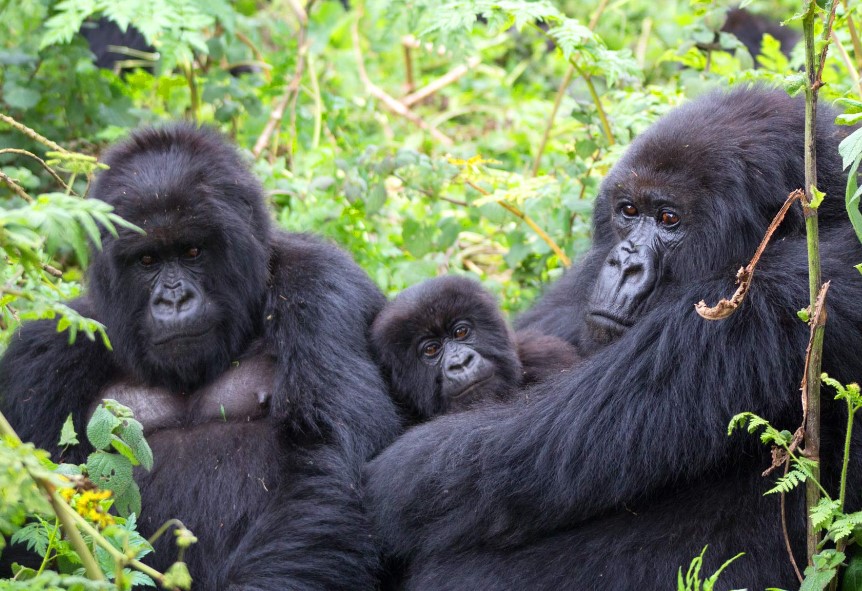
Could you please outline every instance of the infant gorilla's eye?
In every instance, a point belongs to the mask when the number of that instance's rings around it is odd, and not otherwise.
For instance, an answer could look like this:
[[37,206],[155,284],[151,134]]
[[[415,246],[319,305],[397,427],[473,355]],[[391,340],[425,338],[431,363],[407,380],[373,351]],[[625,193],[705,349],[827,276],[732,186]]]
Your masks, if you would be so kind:
[[144,266],[149,266],[155,263],[156,260],[154,256],[146,254],[140,257],[140,263]]
[[630,204],[623,204],[620,208],[620,212],[627,217],[634,217],[638,215],[639,211],[634,205]]
[[183,256],[188,259],[193,259],[198,257],[201,253],[201,249],[196,247],[191,247],[186,250]]
[[439,353],[440,349],[440,344],[436,342],[430,342],[425,344],[422,350],[423,354],[427,357],[435,357]]
[[470,333],[469,327],[462,325],[455,328],[453,332],[453,337],[457,340],[462,340],[468,337]]
[[680,219],[679,215],[672,211],[663,211],[660,216],[660,221],[662,225],[669,226],[673,226],[679,223]]

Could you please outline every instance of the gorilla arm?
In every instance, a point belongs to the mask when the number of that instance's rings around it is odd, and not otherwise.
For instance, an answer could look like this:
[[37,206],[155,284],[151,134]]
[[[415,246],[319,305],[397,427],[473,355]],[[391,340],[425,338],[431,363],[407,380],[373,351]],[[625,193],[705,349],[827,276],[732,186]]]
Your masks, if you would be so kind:
[[232,590],[295,589],[302,590],[375,588],[379,565],[370,522],[364,511],[360,491],[360,468],[365,461],[395,437],[401,425],[376,365],[372,362],[367,343],[367,329],[384,302],[383,296],[352,260],[338,249],[310,236],[281,234],[274,238],[273,276],[265,327],[267,349],[276,359],[274,392],[270,404],[270,419],[277,425],[286,453],[281,453],[281,473],[286,475],[263,512],[256,517],[233,552],[222,577]]
[[[688,482],[746,460],[739,452],[753,449],[757,459],[757,439],[744,435],[726,436],[727,421],[736,413],[750,410],[770,420],[779,428],[795,429],[800,419],[798,389],[808,330],[793,314],[808,301],[804,276],[783,269],[804,269],[804,243],[790,253],[785,241],[779,268],[764,257],[748,299],[735,314],[723,322],[709,322],[697,317],[692,304],[702,298],[715,301],[730,289],[725,280],[690,286],[682,293],[670,293],[624,336],[577,370],[533,388],[533,404],[453,415],[410,430],[367,466],[367,494],[372,515],[389,550],[406,556],[484,544],[506,546],[523,542],[645,498],[666,486]],[[830,325],[859,341],[837,303],[859,301],[861,290],[850,266],[832,272],[843,275],[828,296],[837,304],[830,307]]]
[[[76,431],[83,434],[88,416],[86,411],[102,389],[118,372],[99,336],[94,342],[81,335],[70,345],[67,332],[57,333],[57,323],[51,319],[24,324],[12,338],[8,349],[0,361],[0,408],[22,439],[49,450],[56,450],[61,428],[68,415],[72,413]],[[73,462],[82,461],[86,456],[85,446],[74,446],[66,453],[63,460]],[[94,312],[86,299],[82,298],[69,304],[85,317],[94,318]],[[53,461],[60,461],[56,454]]]
[[274,238],[273,275],[266,316],[265,334],[271,351],[277,359],[275,393],[271,405],[271,416],[282,423],[292,439],[314,443],[320,441],[338,445],[356,459],[359,465],[392,440],[398,432],[399,421],[377,367],[372,360],[368,342],[370,324],[385,302],[384,297],[363,271],[345,253],[315,237],[298,234],[279,234]]

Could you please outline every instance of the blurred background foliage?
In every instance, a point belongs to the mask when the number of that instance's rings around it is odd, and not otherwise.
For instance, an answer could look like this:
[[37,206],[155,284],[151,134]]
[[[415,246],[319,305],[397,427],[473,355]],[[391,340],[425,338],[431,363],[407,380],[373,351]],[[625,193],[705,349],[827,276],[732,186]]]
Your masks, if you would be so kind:
[[[687,98],[730,83],[762,81],[794,88],[800,82],[801,46],[786,57],[777,40],[767,36],[757,59],[730,33],[720,32],[732,3],[715,0],[498,0],[445,1],[433,0],[273,0],[152,0],[0,0],[0,112],[72,152],[94,156],[136,126],[185,117],[218,127],[237,139],[263,182],[279,223],[290,230],[319,232],[347,248],[389,296],[422,279],[449,272],[472,274],[497,293],[507,312],[522,310],[590,244],[590,212],[600,181],[628,143],[660,115]],[[67,297],[79,291],[87,232],[68,232],[58,220],[19,215],[11,226],[1,226],[4,332],[24,316],[55,314],[33,292]],[[26,197],[86,194],[92,171],[59,171],[67,190],[32,156],[8,150],[25,150],[45,160],[49,147],[2,119],[0,123],[0,170],[26,194],[0,182],[0,218],[11,210],[31,209]],[[839,6],[835,41],[824,76],[823,101],[857,94],[862,51],[848,24],[861,18],[857,4],[847,1]],[[129,51],[108,69],[97,67],[84,33],[96,31],[107,21],[139,31],[148,48]],[[32,232],[31,253],[47,271],[39,276],[21,270],[19,251],[5,232],[16,227]],[[753,0],[745,9],[778,21],[789,20],[803,5],[791,0]],[[90,216],[81,199],[62,202],[72,223]],[[80,325],[91,334],[99,327]]]

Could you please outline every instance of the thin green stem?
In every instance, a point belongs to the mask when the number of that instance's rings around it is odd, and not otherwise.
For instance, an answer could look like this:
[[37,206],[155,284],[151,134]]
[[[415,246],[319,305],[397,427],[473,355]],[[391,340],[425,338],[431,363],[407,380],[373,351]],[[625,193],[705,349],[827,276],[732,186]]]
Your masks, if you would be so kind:
[[37,575],[41,574],[46,567],[50,559],[55,539],[57,534],[59,530],[60,523],[58,518],[55,518],[55,523],[48,540],[47,547],[45,554],[38,570]]
[[567,71],[557,90],[553,107],[546,124],[544,132],[535,157],[532,169],[532,176],[537,176],[543,154],[545,149],[555,122],[556,117],[566,90],[571,82],[575,71],[574,67],[570,66]]
[[595,106],[602,125],[603,132],[607,140],[609,145],[615,145],[615,140],[608,119],[599,96],[592,81],[591,76],[578,64],[574,58],[570,58],[569,62],[583,79],[586,84]]
[[845,504],[846,494],[847,475],[851,450],[851,442],[855,410],[852,402],[849,397],[846,399],[848,412],[842,467],[840,482],[839,503],[839,511],[843,512]]

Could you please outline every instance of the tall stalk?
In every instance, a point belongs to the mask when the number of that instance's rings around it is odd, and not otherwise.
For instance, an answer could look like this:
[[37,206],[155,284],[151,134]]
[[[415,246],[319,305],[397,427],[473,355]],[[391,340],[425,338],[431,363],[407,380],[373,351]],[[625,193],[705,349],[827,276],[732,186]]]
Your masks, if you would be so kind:
[[818,216],[814,191],[817,185],[816,162],[816,120],[818,91],[822,84],[821,76],[834,16],[835,0],[826,3],[826,16],[821,37],[822,47],[820,54],[816,56],[814,28],[817,15],[817,6],[814,0],[805,0],[805,13],[803,19],[803,35],[805,50],[805,69],[807,80],[805,87],[805,108],[804,157],[805,180],[804,197],[802,203],[806,229],[808,256],[810,309],[812,313],[811,321],[814,325],[805,374],[807,378],[804,384],[804,408],[806,415],[804,443],[805,455],[816,462],[812,469],[812,477],[806,483],[806,505],[809,510],[807,523],[807,550],[809,565],[817,551],[820,536],[813,526],[810,514],[810,509],[819,502],[820,494],[816,482],[820,477],[820,427],[821,417],[820,384],[822,348],[826,314],[817,315],[813,314],[821,287],[821,273],[819,245]]

